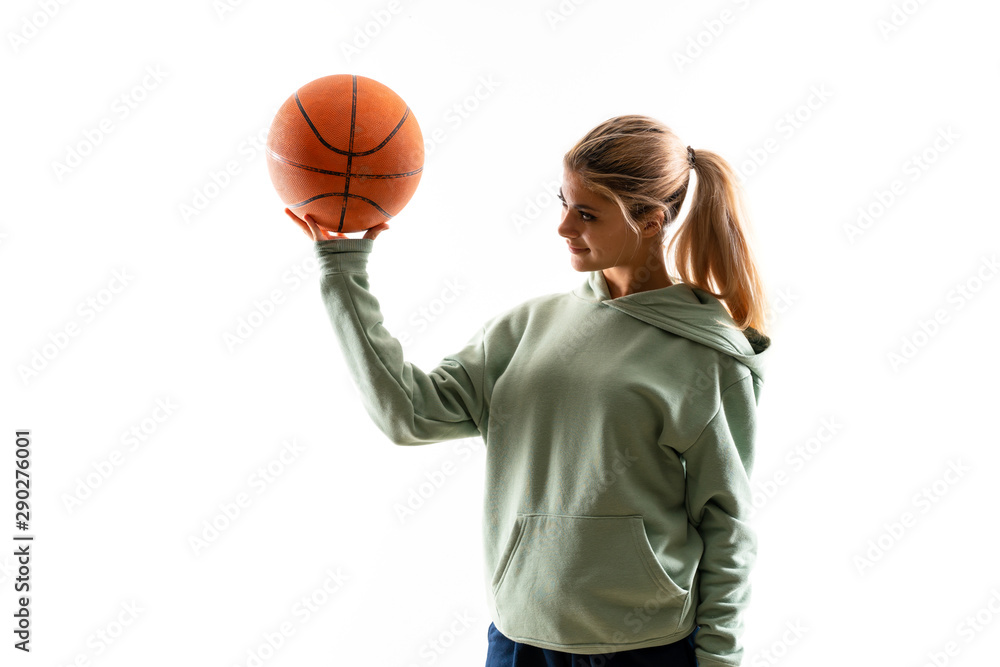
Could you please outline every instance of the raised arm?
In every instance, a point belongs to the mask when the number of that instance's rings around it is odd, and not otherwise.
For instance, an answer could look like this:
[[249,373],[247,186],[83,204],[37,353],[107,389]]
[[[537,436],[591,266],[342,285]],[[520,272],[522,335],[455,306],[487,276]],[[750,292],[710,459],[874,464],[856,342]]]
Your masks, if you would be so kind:
[[382,325],[383,319],[378,300],[369,290],[367,262],[374,245],[374,238],[344,238],[316,241],[314,245],[320,265],[322,298],[353,378],[361,392],[364,406],[379,429],[393,442],[400,445],[424,444],[479,435],[479,424],[484,411],[483,378],[485,359],[484,338],[485,326],[473,335],[463,349],[444,358],[438,367],[426,373],[419,368],[404,360],[402,346]]

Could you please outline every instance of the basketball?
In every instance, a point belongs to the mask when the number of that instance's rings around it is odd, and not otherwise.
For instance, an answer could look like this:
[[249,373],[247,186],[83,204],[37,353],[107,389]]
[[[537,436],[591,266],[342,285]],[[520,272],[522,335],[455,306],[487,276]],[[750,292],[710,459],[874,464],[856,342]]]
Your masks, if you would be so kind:
[[271,123],[266,142],[266,159],[270,178],[281,200],[301,219],[310,214],[321,229],[343,233],[366,230],[388,220],[399,213],[412,197],[420,180],[424,158],[424,143],[420,128],[408,105],[391,89],[378,81],[358,75],[338,74],[319,78],[302,86],[282,104]]

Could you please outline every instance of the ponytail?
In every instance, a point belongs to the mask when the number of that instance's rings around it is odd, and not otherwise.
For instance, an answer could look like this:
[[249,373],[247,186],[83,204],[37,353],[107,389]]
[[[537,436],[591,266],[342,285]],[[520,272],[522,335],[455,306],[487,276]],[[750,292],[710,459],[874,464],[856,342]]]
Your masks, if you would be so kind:
[[714,295],[722,301],[740,329],[751,327],[765,336],[768,328],[767,297],[757,268],[743,189],[730,165],[716,153],[695,149],[693,169],[697,179],[688,215],[668,245],[667,254],[673,255],[678,274],[684,282],[698,287]]

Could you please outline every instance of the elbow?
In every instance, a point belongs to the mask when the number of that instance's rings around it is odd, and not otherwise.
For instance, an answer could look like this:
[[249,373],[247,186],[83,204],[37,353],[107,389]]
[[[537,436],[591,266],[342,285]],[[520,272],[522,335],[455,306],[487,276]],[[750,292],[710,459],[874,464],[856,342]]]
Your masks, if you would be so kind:
[[411,438],[408,438],[405,434],[396,432],[391,432],[386,434],[392,444],[399,446],[408,446],[416,443]]
[[373,407],[369,407],[368,412],[375,426],[392,444],[401,446],[413,444],[413,438],[412,429],[408,429],[402,421],[395,417],[387,411],[381,411]]
[[408,446],[422,443],[415,436],[412,430],[407,428],[397,421],[387,421],[389,422],[379,423],[379,428],[392,444],[399,446]]

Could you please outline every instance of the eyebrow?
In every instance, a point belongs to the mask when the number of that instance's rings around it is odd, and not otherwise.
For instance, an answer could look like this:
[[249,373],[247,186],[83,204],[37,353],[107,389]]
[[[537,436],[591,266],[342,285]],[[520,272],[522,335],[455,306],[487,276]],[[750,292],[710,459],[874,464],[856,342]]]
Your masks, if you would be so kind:
[[[592,207],[582,204],[578,204],[573,207],[582,210],[586,210],[594,212],[598,212],[598,210]],[[559,192],[559,198],[565,201],[562,190],[560,185]]]

